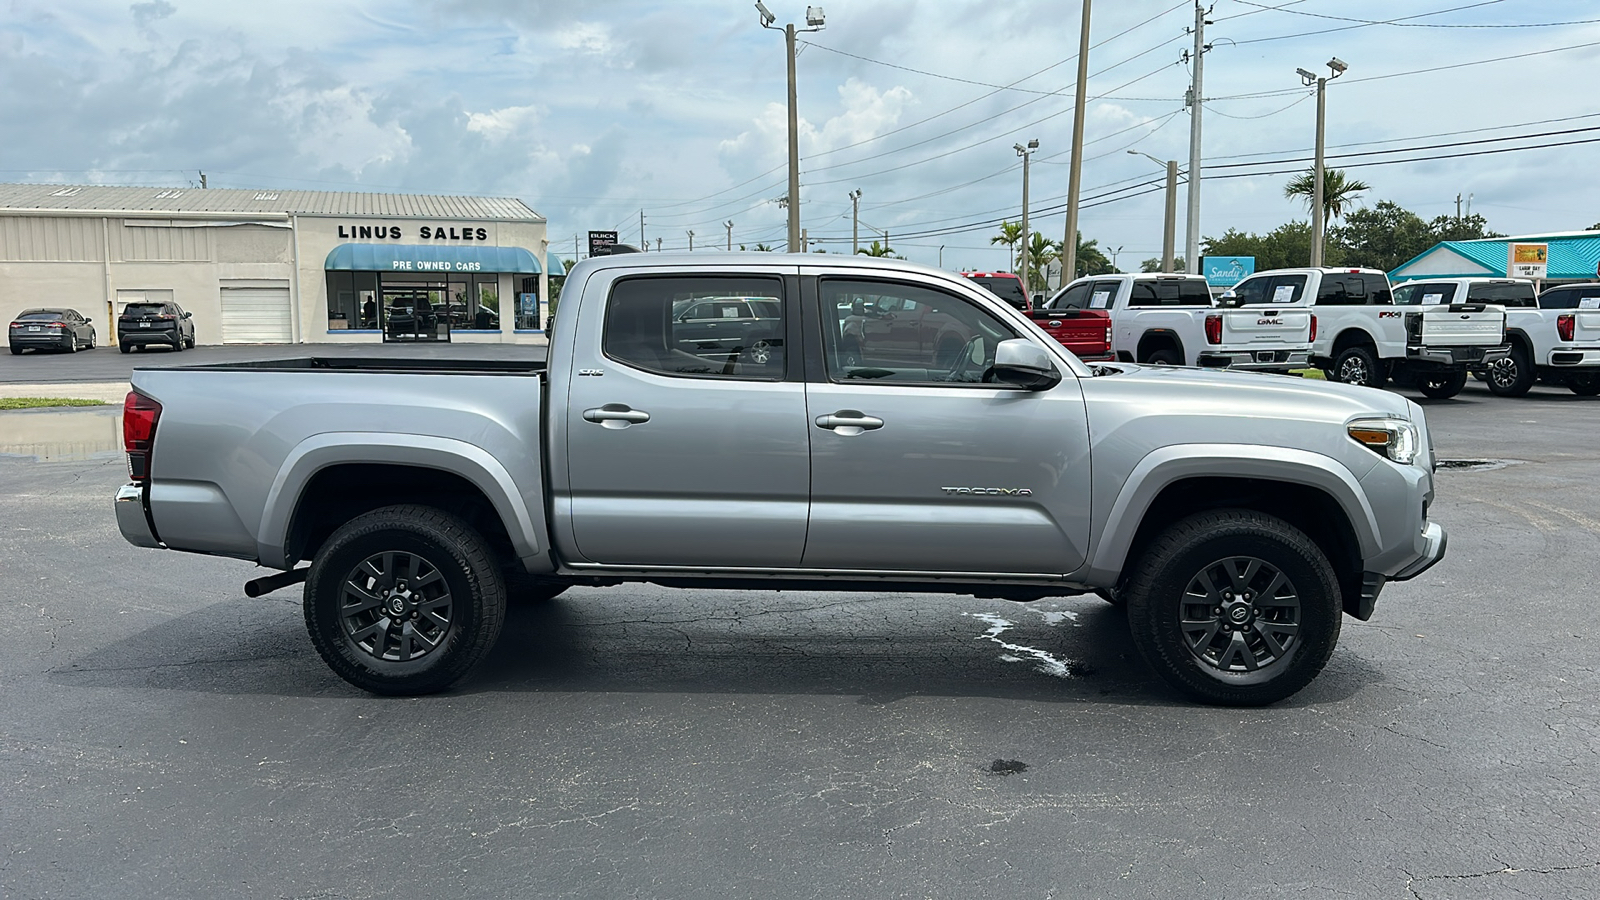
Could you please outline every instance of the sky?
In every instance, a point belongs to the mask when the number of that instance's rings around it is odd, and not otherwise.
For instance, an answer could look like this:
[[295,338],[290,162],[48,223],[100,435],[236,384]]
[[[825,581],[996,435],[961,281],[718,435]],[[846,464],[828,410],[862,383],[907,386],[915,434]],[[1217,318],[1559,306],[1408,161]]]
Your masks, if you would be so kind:
[[[644,238],[667,249],[716,248],[759,243],[782,249],[786,237],[787,133],[784,37],[743,0],[591,3],[574,0],[264,0],[0,1],[1,182],[197,186],[202,170],[211,187],[515,196],[548,219],[553,251],[570,258],[575,236],[615,228],[626,243]],[[1328,163],[1372,185],[1359,206],[1390,199],[1428,218],[1467,209],[1510,235],[1580,229],[1600,221],[1600,101],[1592,87],[1600,52],[1600,4],[1586,0],[1214,0],[1205,34],[1200,234],[1266,230],[1307,213],[1281,189],[1313,148],[1316,102],[1294,70],[1323,73],[1334,55],[1350,67],[1326,90]],[[883,236],[908,259],[953,270],[1006,268],[1007,251],[991,243],[1001,217],[1020,218],[1023,167],[1013,145],[1040,140],[1030,171],[1031,226],[1056,241],[1063,237],[1081,4],[1043,0],[828,0],[824,30],[800,35],[798,69],[802,224],[821,250],[850,252],[852,191],[859,190],[861,243]],[[1188,162],[1193,0],[1097,0],[1093,6],[1079,228],[1127,270],[1160,253],[1163,222],[1162,170],[1146,156]],[[779,23],[805,24],[806,3],[764,0]],[[1179,186],[1177,247],[1185,245],[1186,186]]]

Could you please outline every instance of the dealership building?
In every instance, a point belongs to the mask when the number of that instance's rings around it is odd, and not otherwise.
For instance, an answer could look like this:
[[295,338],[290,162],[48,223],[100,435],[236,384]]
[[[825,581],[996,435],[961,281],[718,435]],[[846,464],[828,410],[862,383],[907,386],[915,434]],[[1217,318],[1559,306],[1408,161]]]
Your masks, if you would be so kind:
[[536,344],[544,338],[550,275],[562,275],[560,260],[548,255],[547,221],[519,200],[511,198],[302,191],[0,184],[0,319],[9,321],[25,308],[72,307],[95,322],[100,344],[114,344],[116,315],[127,303],[172,301],[191,314],[198,343],[381,342],[394,339]]

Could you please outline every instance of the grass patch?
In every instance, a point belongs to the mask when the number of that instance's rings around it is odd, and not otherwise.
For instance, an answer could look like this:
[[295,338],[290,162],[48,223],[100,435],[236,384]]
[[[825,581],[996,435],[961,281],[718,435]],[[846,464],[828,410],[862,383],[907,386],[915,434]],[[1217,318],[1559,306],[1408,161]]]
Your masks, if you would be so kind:
[[1316,380],[1326,380],[1324,374],[1320,369],[1312,368],[1295,370],[1295,374],[1297,374],[1304,378]]
[[88,399],[72,398],[23,397],[6,398],[0,397],[0,411],[58,407],[80,407],[109,405],[102,401]]

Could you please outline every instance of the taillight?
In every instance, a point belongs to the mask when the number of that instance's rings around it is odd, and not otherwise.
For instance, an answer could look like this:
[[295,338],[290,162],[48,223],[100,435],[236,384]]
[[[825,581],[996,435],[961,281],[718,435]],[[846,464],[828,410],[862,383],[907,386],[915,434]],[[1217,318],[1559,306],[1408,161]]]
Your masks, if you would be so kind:
[[1220,344],[1222,341],[1222,319],[1220,315],[1207,315],[1204,324],[1205,336],[1208,343],[1213,344]]
[[1309,339],[1311,342],[1315,342],[1317,335],[1318,323],[1316,315],[1312,314],[1310,318],[1310,335]]
[[1557,329],[1559,337],[1563,341],[1573,341],[1575,338],[1575,316],[1572,314],[1563,314],[1558,316],[1557,321]]
[[149,476],[150,453],[156,428],[161,411],[161,405],[153,399],[131,390],[126,396],[124,406],[123,433],[125,449],[127,453],[130,476],[134,481],[146,481]]

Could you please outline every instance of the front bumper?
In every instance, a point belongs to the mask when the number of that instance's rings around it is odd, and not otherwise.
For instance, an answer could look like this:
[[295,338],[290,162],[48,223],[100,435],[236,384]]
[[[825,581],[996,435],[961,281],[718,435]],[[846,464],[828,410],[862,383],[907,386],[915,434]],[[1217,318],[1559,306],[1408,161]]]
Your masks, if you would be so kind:
[[1436,564],[1446,553],[1448,541],[1448,534],[1442,526],[1433,522],[1427,522],[1415,539],[1417,558],[1389,579],[1398,581],[1407,580],[1420,574]]
[[1310,349],[1285,350],[1201,351],[1196,363],[1202,367],[1229,368],[1247,371],[1260,371],[1281,372],[1310,367]]
[[125,539],[131,544],[141,547],[158,549],[165,548],[155,535],[145,506],[143,485],[136,483],[128,483],[119,488],[114,500],[114,508],[118,527]]
[[1486,365],[1507,357],[1511,354],[1511,344],[1506,344],[1495,347],[1445,347],[1411,346],[1407,348],[1406,364],[1445,367]]

